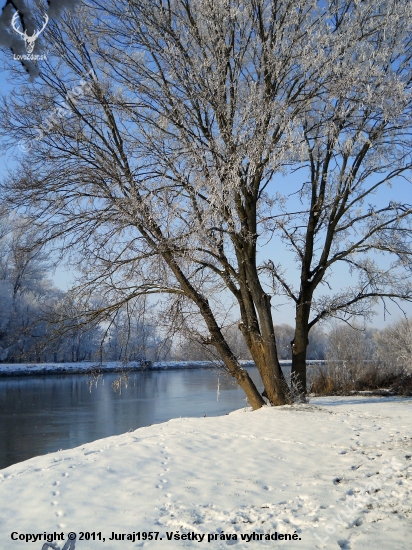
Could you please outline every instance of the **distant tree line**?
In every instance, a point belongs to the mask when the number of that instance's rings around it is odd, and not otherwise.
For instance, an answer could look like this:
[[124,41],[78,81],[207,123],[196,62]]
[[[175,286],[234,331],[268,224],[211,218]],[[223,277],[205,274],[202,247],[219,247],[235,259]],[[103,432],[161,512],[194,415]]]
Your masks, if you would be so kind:
[[[210,351],[197,340],[193,338],[186,337],[181,339],[175,348],[174,357],[180,360],[206,360],[209,356]],[[287,324],[274,325],[278,355],[280,360],[292,360],[292,350],[291,343],[293,339],[294,329],[291,325]],[[230,344],[231,349],[239,360],[251,360],[252,356],[236,323],[222,329],[226,339]],[[308,360],[324,360],[327,346],[327,334],[321,329],[315,328],[311,333],[308,355]]]
[[[0,316],[0,362],[12,363],[21,362],[69,362],[103,360],[108,361],[140,361],[155,360],[162,357],[168,349],[168,341],[159,337],[150,317],[145,323],[143,319],[145,308],[143,303],[135,304],[135,308],[120,309],[115,316],[103,322],[91,322],[87,317],[85,304],[75,300],[69,292],[65,292],[55,287],[50,277],[53,266],[48,253],[40,247],[36,249],[32,247],[34,236],[23,219],[1,216],[0,221],[0,301],[2,305]],[[102,307],[102,302],[92,297],[91,301]]]
[[[412,323],[405,317],[390,324],[383,329],[361,327],[357,322],[352,325],[335,322],[328,325],[324,330],[317,328],[311,331],[308,349],[308,360],[323,360],[335,363],[343,363],[350,368],[364,363],[372,362],[379,365],[389,371],[397,372],[401,369],[408,371],[412,368]],[[174,349],[173,358],[183,360],[204,360],[209,357],[207,347],[200,344],[198,340],[187,338],[182,338]],[[294,334],[294,328],[288,324],[274,325],[279,360],[292,360],[291,342]],[[236,356],[240,360],[251,360],[251,355],[236,325],[232,325],[223,331]]]

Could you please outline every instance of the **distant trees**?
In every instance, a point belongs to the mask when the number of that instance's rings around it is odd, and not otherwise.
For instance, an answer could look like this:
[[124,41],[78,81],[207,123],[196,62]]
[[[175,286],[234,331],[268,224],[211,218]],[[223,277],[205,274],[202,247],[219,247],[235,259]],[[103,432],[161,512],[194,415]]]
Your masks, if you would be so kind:
[[393,323],[381,330],[361,327],[356,321],[353,325],[333,323],[327,335],[327,343],[325,351],[327,364],[312,369],[310,375],[310,385],[313,392],[321,394],[346,394],[353,391],[390,388],[397,393],[403,395],[410,394],[412,366],[411,353],[412,334],[410,322],[404,318]]
[[410,372],[412,365],[412,330],[411,321],[405,318],[401,318],[382,329],[365,328],[356,323],[352,325],[334,323],[330,324],[326,337],[325,354],[327,361],[341,363],[345,363],[348,367],[371,363],[378,365],[381,370],[390,373],[396,373],[400,371]]
[[410,320],[404,318],[393,323],[388,327],[375,333],[374,338],[376,349],[376,357],[386,366],[394,370],[402,368],[407,372],[412,373],[412,324]]
[[108,324],[102,326],[100,317],[92,323],[87,317],[85,303],[74,299],[72,295],[55,288],[49,276],[51,268],[46,251],[41,247],[33,246],[37,229],[27,224],[27,220],[22,217],[7,217],[3,215],[0,219],[0,299],[2,307],[0,314],[0,361],[7,362],[33,361],[38,362],[74,362],[88,360],[138,361],[157,360],[167,354],[169,347],[167,341],[160,337],[150,317],[144,323],[139,316],[143,308],[129,307],[129,311],[123,310]]
[[376,358],[375,353],[376,346],[373,337],[375,331],[363,329],[360,325],[356,323],[352,326],[344,324],[333,323],[331,326],[327,336],[326,357],[328,361],[337,362],[343,362],[349,365],[358,365]]
[[[213,348],[201,341],[197,335],[188,332],[182,333],[176,335],[175,343],[173,347],[172,354],[173,359],[185,361],[190,360],[219,360],[219,356],[213,352]],[[222,332],[237,360],[252,360],[252,357],[243,337],[236,323],[223,328]]]
[[[113,315],[141,295],[169,296],[171,314],[193,314],[200,339],[216,351],[230,374],[239,382],[254,409],[263,405],[263,398],[238,360],[224,332],[229,309],[258,368],[270,403],[278,406],[287,402],[287,390],[279,361],[270,299],[283,293],[294,304],[296,315],[292,348],[292,379],[302,393],[306,392],[306,357],[313,327],[331,317],[367,316],[379,298],[412,300],[412,287],[405,275],[410,268],[411,206],[403,199],[386,200],[379,191],[387,185],[407,185],[411,161],[410,119],[412,102],[410,73],[412,4],[410,0],[317,2],[310,0],[291,2],[220,0],[131,0],[89,2],[76,15],[69,13],[49,25],[42,36],[51,46],[47,61],[39,63],[39,79],[3,102],[0,122],[5,141],[31,151],[19,170],[2,188],[9,205],[20,209],[42,228],[40,242],[59,242],[77,258],[83,274],[80,295],[104,296],[105,305],[96,315]],[[330,273],[344,265],[356,280],[333,293]],[[285,250],[293,252],[298,278],[284,271]],[[272,238],[271,258],[258,262],[258,250]]]
[[[295,330],[290,324],[282,324],[280,325],[275,325],[274,328],[278,352],[280,359],[292,359],[292,346]],[[315,327],[310,334],[309,343],[307,351],[307,358],[314,360],[321,360],[325,359],[325,350],[327,343],[327,336],[321,328]]]
[[54,303],[62,296],[53,286],[47,275],[49,267],[46,255],[41,247],[33,247],[34,234],[32,230],[28,229],[24,219],[9,218],[4,216],[0,218],[0,289],[2,308],[0,319],[0,360],[16,361],[20,357],[31,357],[37,361],[42,355],[44,344],[44,337],[47,331],[46,323],[41,320],[41,311]]
[[167,338],[162,338],[154,324],[154,319],[150,317],[150,313],[145,319],[142,313],[142,308],[135,307],[133,311],[120,310],[110,323],[105,335],[103,353],[106,360],[119,361],[134,361],[139,362],[154,361],[158,361],[169,355],[171,343]]

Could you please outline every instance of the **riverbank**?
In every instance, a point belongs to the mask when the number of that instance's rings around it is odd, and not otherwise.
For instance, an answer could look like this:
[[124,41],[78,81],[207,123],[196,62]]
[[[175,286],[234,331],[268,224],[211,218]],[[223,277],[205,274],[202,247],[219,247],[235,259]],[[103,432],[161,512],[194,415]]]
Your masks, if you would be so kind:
[[[45,374],[95,374],[109,372],[137,372],[147,370],[172,370],[187,369],[214,368],[220,365],[218,362],[208,361],[163,361],[161,362],[130,362],[126,364],[119,362],[105,362],[101,363],[93,362],[53,363],[33,363],[11,364],[0,364],[0,377],[13,376],[23,376]],[[253,361],[244,360],[239,363],[244,367],[253,367],[255,366]],[[291,366],[291,361],[285,360],[279,363],[284,367]],[[308,364],[324,364],[324,361],[309,361]]]
[[[0,364],[0,377],[11,376],[23,376],[45,374],[93,374],[115,372],[138,372],[143,371],[192,369],[207,368],[214,368],[218,364],[211,361],[173,361],[151,362],[130,362],[126,364],[119,361],[113,361],[100,363],[96,362],[88,362],[61,363],[33,363],[11,364]],[[254,363],[250,361],[244,361],[244,366],[254,366]]]
[[[223,549],[231,545],[240,550],[248,548],[329,549],[359,550],[373,548],[408,549],[412,535],[412,399],[343,397],[313,399],[309,405],[263,408],[257,411],[243,409],[222,417],[208,418],[181,418],[101,440],[73,449],[31,459],[0,471],[0,548],[7,550],[29,548],[41,550],[47,535],[52,536],[61,550],[70,532],[78,534],[73,550],[129,550],[140,548],[174,550],[182,547]],[[25,541],[30,534],[38,537],[28,545]],[[58,539],[63,532],[64,542]]]

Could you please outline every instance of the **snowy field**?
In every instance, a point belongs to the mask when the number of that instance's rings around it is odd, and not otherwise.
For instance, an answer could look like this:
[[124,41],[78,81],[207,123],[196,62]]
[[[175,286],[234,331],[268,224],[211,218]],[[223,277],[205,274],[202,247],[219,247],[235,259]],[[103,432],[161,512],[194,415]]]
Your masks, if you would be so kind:
[[[307,550],[316,548],[353,550],[410,549],[412,538],[412,399],[343,397],[312,399],[311,404],[272,408],[266,407],[258,411],[240,410],[220,418],[180,418],[88,444],[78,448],[35,458],[0,471],[0,549],[48,549],[44,537],[64,534],[64,541],[56,540],[54,548],[77,550],[127,550],[145,548],[170,550],[180,548],[281,548]],[[67,542],[70,531],[78,535],[73,543]]]

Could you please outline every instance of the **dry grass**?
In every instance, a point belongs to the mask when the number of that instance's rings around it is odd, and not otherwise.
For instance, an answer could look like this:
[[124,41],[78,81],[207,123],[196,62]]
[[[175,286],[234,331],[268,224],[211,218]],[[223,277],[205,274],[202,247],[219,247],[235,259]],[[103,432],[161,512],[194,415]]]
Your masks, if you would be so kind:
[[406,373],[400,369],[392,371],[377,363],[366,363],[366,362],[350,364],[343,362],[335,362],[325,366],[315,367],[309,371],[309,382],[310,392],[319,395],[347,395],[357,391],[374,390],[386,388],[397,395],[412,395],[412,375]]

